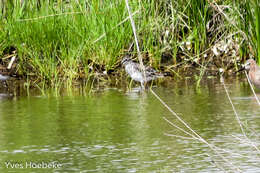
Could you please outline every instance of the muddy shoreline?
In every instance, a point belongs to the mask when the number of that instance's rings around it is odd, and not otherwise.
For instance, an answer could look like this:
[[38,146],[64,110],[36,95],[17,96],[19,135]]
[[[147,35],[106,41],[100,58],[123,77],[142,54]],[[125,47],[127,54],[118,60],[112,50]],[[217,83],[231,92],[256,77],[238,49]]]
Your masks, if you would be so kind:
[[[8,96],[44,95],[49,92],[51,93],[55,92],[55,95],[62,95],[68,93],[66,92],[84,93],[84,94],[101,91],[107,88],[116,88],[120,89],[127,90],[131,88],[140,87],[140,83],[132,81],[130,77],[122,70],[119,71],[110,73],[111,74],[98,74],[94,75],[86,81],[85,79],[78,79],[73,81],[72,85],[68,86],[65,83],[54,86],[47,85],[45,82],[36,80],[26,80],[16,77],[12,77],[5,82],[0,82],[0,93],[7,93],[11,95]],[[201,72],[199,69],[191,68],[188,70],[179,69],[178,75],[169,76],[159,79],[153,81],[147,84],[147,87],[154,87],[158,86],[167,88],[177,83],[181,86],[188,86],[197,83],[198,88],[201,85],[206,85],[214,83],[219,83],[220,79],[220,74],[217,70],[211,71],[205,71],[202,77],[199,76]],[[243,73],[235,74],[230,71],[223,74],[224,79],[229,83],[236,81],[247,82],[245,77]]]

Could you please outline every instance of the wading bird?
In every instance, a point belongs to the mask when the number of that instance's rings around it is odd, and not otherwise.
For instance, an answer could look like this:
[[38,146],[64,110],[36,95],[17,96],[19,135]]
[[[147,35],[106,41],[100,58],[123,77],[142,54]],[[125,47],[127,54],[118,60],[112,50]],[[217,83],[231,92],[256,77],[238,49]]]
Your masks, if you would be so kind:
[[258,88],[260,88],[260,67],[256,64],[255,60],[251,59],[247,60],[246,62],[241,69],[236,72],[238,72],[244,70],[245,70],[249,71],[249,77],[251,84],[252,82],[254,86]]
[[0,81],[5,81],[11,77],[9,76],[5,76],[1,74],[0,75]]
[[125,71],[128,73],[132,80],[142,83],[141,84],[142,89],[144,89],[146,83],[155,79],[164,77],[166,75],[161,73],[160,73],[155,70],[151,67],[148,66],[144,67],[144,71],[143,71],[141,66],[139,63],[133,62],[133,61],[128,55],[126,56],[125,56],[121,62],[121,64],[125,67]]

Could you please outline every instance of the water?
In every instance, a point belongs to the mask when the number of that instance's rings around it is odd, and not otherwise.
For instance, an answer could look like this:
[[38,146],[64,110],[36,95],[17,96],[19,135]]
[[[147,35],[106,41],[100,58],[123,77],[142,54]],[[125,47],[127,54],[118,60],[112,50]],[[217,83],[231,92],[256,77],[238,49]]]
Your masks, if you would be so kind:
[[[201,87],[197,88],[195,84],[188,82],[175,82],[166,87],[160,86],[153,89],[187,124],[209,143],[217,147],[219,155],[209,148],[206,144],[193,139],[188,135],[169,124],[165,119],[188,131],[150,92],[140,93],[134,90],[126,92],[120,89],[108,89],[86,96],[79,94],[72,96],[62,96],[58,97],[50,96],[36,96],[9,98],[1,95],[0,103],[0,172],[139,172],[222,172],[226,171],[235,172],[239,169],[243,172],[260,172],[260,161],[259,154],[252,144],[247,144],[222,85],[218,79],[209,79],[201,83]],[[259,146],[260,118],[259,107],[255,101],[248,85],[245,81],[232,80],[226,82],[232,100],[240,119],[249,128],[244,128],[247,135],[255,145]],[[45,168],[48,163],[50,168]],[[230,162],[224,161],[223,157]]]

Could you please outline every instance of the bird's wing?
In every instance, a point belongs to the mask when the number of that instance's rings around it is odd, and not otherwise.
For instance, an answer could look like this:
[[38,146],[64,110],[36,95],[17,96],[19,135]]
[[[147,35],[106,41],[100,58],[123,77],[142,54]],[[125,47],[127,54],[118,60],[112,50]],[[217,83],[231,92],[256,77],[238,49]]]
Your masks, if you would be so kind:
[[151,67],[150,66],[146,66],[148,67],[145,67],[146,72],[153,74],[157,73],[157,71]]
[[[143,71],[143,70],[140,64],[138,63],[132,62],[132,66],[134,69],[135,70],[141,72]],[[144,70],[145,70],[145,73],[156,73],[156,71],[152,68],[148,66],[145,66]]]
[[[142,72],[143,69],[142,68],[140,64],[135,62],[131,62],[131,64],[134,69],[134,70]],[[157,71],[151,67],[149,66],[145,66],[144,70],[145,70],[146,73],[155,74],[157,73]]]
[[141,73],[142,70],[141,65],[138,63],[133,62],[133,67],[136,71],[140,71]]
[[137,63],[133,62],[129,62],[125,67],[125,68],[128,73],[128,74],[132,75],[133,73],[140,72],[142,71],[140,65]]

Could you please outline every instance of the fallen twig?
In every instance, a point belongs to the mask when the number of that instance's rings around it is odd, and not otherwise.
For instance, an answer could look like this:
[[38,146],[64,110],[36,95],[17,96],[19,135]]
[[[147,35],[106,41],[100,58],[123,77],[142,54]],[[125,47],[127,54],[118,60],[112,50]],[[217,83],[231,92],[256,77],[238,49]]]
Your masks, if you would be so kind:
[[12,66],[16,58],[15,54],[14,56],[12,56],[11,60],[8,65],[7,69],[11,69]]

